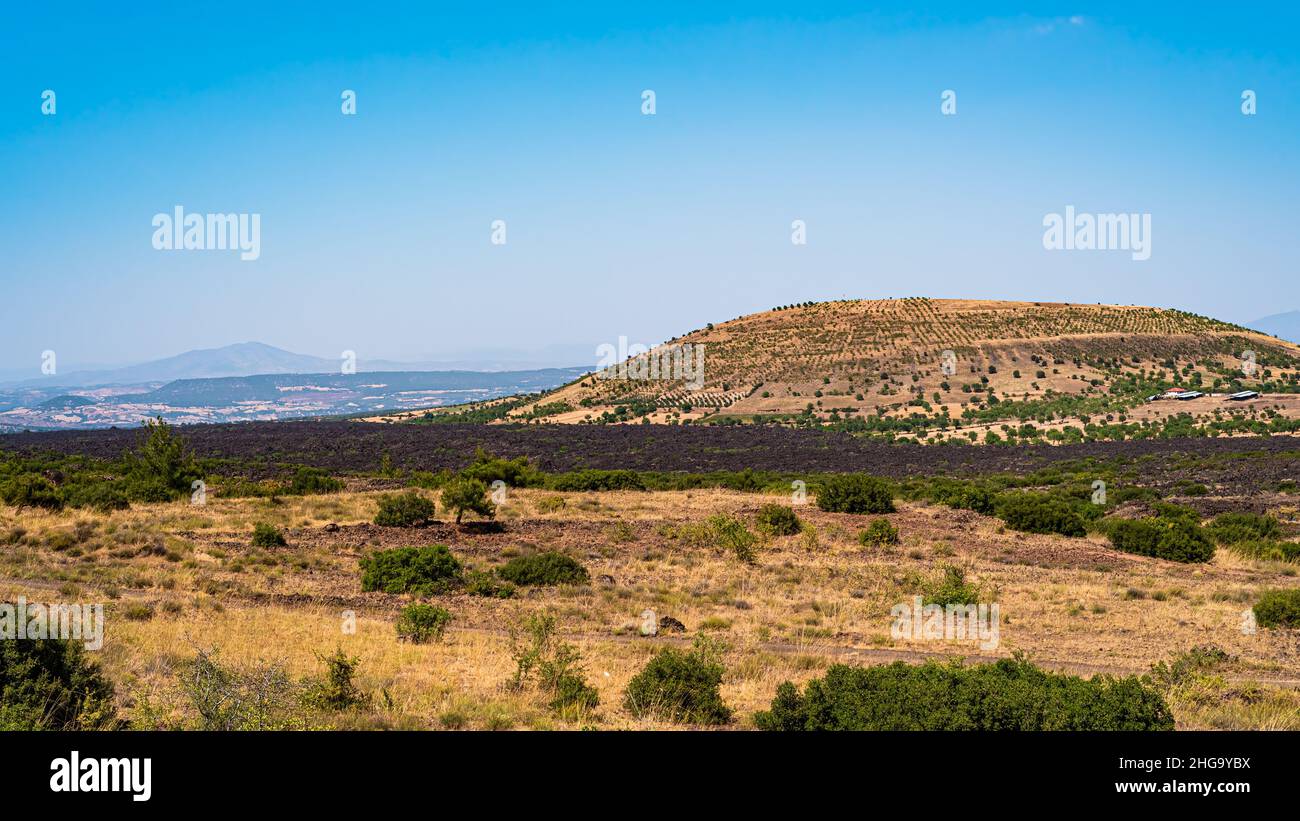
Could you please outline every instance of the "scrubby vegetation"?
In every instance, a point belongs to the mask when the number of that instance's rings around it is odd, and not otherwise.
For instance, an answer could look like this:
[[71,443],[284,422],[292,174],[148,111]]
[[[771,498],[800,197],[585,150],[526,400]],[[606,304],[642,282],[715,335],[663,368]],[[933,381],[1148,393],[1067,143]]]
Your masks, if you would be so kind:
[[396,631],[399,639],[417,644],[440,640],[452,617],[449,611],[443,608],[423,603],[412,603],[403,608],[396,623]]
[[549,699],[548,706],[559,713],[580,714],[594,710],[599,702],[598,692],[585,681],[581,654],[574,646],[560,640],[556,635],[556,619],[552,614],[541,613],[531,615],[511,628],[510,637],[511,653],[516,665],[516,671],[510,682],[510,688],[520,691],[532,683]]
[[480,480],[466,477],[457,477],[443,486],[441,500],[443,505],[447,510],[455,512],[457,524],[461,523],[463,515],[468,512],[490,519],[495,516],[496,506],[489,498],[487,485]]
[[1184,563],[1207,562],[1214,558],[1215,544],[1196,520],[1194,514],[1190,517],[1171,509],[1165,509],[1162,515],[1138,520],[1120,519],[1108,522],[1105,529],[1112,544],[1119,550],[1130,553]]
[[850,474],[839,476],[831,476],[824,480],[818,489],[816,498],[818,507],[823,511],[861,514],[878,514],[894,512],[893,490],[889,483],[884,480],[863,474]]
[[262,548],[269,548],[285,546],[287,542],[282,532],[274,525],[264,522],[257,522],[254,526],[251,542],[252,546]]
[[941,606],[978,604],[983,597],[980,587],[967,581],[965,569],[955,565],[942,565],[935,577],[923,583],[921,591],[924,604],[936,604]]
[[859,542],[865,546],[872,546],[881,547],[899,544],[899,530],[886,519],[880,518],[872,521],[867,528],[859,533]]
[[498,575],[503,579],[516,585],[523,586],[573,584],[586,584],[589,580],[589,573],[581,563],[564,554],[556,552],[543,552],[513,558],[497,570]]
[[1075,508],[1061,499],[1047,494],[1023,492],[1005,493],[998,497],[995,506],[996,515],[1012,529],[1025,532],[1044,534],[1057,534],[1070,537],[1080,537],[1086,534],[1085,522]]
[[1173,729],[1175,723],[1163,698],[1151,685],[1136,677],[1116,679],[1101,675],[1090,680],[1046,672],[1019,657],[971,667],[930,662],[916,667],[901,662],[875,667],[832,666],[823,678],[810,681],[802,693],[789,681],[780,686],[769,710],[755,714],[754,722],[760,729],[787,731],[863,730],[973,730],[986,731],[1101,730],[1140,731]]
[[0,640],[0,730],[94,730],[113,729],[118,725],[112,684],[103,676],[98,665],[90,660],[80,641],[48,638],[44,639]]
[[802,523],[791,507],[784,505],[770,503],[762,506],[756,515],[756,522],[759,530],[772,536],[785,536],[797,534],[802,528]]
[[378,504],[378,511],[374,519],[374,523],[381,526],[400,527],[417,527],[428,523],[436,513],[435,503],[416,491],[410,491],[398,494],[386,494],[379,497]]
[[360,560],[363,592],[409,593],[428,595],[445,592],[461,579],[462,566],[446,545],[436,544],[424,547],[408,547],[377,551]]
[[1273,517],[1247,512],[1229,512],[1217,516],[1206,528],[1208,535],[1221,545],[1232,545],[1248,541],[1277,540],[1281,534],[1281,529],[1277,520]]
[[727,724],[731,719],[731,711],[722,700],[719,688],[725,671],[719,660],[719,648],[707,641],[698,641],[690,652],[669,647],[659,650],[629,683],[624,698],[624,707],[636,717],[657,717],[680,723],[711,725]]
[[1257,624],[1262,627],[1269,628],[1281,627],[1288,628],[1300,628],[1300,588],[1266,590],[1253,608]]

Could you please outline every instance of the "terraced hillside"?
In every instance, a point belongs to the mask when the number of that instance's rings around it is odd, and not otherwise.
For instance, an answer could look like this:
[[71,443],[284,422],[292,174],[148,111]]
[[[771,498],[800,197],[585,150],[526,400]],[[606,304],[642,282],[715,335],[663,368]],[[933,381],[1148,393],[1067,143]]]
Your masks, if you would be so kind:
[[[537,397],[497,407],[499,420],[584,423],[775,422],[803,426],[834,425],[901,438],[1005,438],[1007,428],[1034,422],[1037,435],[1052,434],[1066,441],[1089,438],[1084,429],[1089,424],[1157,422],[1193,409],[1192,418],[1254,420],[1300,416],[1293,394],[1300,390],[1300,346],[1241,327],[1177,310],[1144,307],[914,298],[898,300],[855,300],[790,306],[738,318],[687,334],[625,363]],[[1147,395],[1176,385],[1211,393],[1253,388],[1268,394],[1253,403],[1226,403],[1216,396],[1194,405],[1175,401],[1143,408]],[[703,378],[691,384],[697,373],[673,369],[686,344],[698,357],[702,345]]]

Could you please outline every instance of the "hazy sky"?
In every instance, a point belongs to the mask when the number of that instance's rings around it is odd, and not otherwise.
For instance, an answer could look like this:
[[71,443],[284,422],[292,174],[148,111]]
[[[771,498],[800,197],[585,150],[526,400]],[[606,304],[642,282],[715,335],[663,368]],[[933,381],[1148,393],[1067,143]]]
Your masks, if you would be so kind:
[[[376,4],[111,4],[93,12],[52,3],[10,5],[0,43],[0,368],[38,366],[42,350],[56,350],[63,370],[75,363],[128,363],[251,339],[331,358],[347,348],[364,358],[447,359],[477,350],[591,349],[622,336],[647,343],[777,304],[844,297],[929,296],[1155,304],[1241,321],[1300,307],[1296,216],[1300,198],[1300,15],[1277,4],[1048,4],[1026,12],[1007,4],[963,2],[861,14],[845,3],[652,3],[630,12],[621,4],[466,4],[446,13]],[[180,205],[188,211],[260,214],[261,257],[243,262],[236,251],[155,251],[153,217]],[[1140,262],[1124,251],[1045,251],[1043,218],[1070,205],[1083,212],[1151,214],[1151,258]],[[791,221],[806,222],[807,245],[791,243]],[[341,113],[342,90],[356,91],[356,115]],[[492,221],[506,221],[506,245],[491,243]],[[957,114],[941,113],[941,93],[956,91]],[[1242,90],[1256,92],[1257,114],[1242,114]],[[642,91],[655,91],[656,113],[642,114]],[[54,115],[42,114],[43,90],[56,92]]]

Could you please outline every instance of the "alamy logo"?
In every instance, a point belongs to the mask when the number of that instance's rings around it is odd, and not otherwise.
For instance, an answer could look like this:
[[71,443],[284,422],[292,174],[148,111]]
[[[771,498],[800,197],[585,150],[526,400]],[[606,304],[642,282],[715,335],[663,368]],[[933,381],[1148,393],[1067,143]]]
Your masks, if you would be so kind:
[[1047,229],[1042,238],[1043,247],[1048,250],[1129,250],[1133,260],[1144,261],[1151,257],[1151,215],[1147,213],[1090,214],[1076,212],[1073,205],[1066,207],[1064,214],[1050,213],[1044,216],[1042,225]]
[[28,603],[25,597],[19,596],[15,605],[7,602],[0,603],[0,640],[26,640],[49,639],[78,640],[83,641],[86,650],[98,650],[103,647],[103,604],[54,604]]
[[629,345],[627,337],[620,336],[617,346],[607,343],[598,346],[595,353],[599,357],[597,377],[601,379],[684,381],[690,390],[701,390],[704,385],[704,344],[681,343],[648,348],[645,344],[636,343]]
[[950,604],[946,606],[935,604],[924,605],[922,596],[914,596],[911,602],[903,602],[891,607],[891,637],[896,640],[942,640],[953,641],[978,640],[980,649],[987,651],[996,649],[1000,642],[1000,613],[998,604]]
[[155,229],[152,239],[153,248],[157,250],[238,250],[242,261],[251,261],[260,258],[260,214],[234,213],[223,214],[217,213],[202,214],[185,212],[182,206],[176,205],[173,213],[158,213],[153,217],[152,225]]
[[148,801],[151,796],[151,758],[81,758],[78,750],[72,750],[68,758],[55,758],[51,762],[50,788],[52,792],[128,792],[132,794],[132,800],[138,802]]

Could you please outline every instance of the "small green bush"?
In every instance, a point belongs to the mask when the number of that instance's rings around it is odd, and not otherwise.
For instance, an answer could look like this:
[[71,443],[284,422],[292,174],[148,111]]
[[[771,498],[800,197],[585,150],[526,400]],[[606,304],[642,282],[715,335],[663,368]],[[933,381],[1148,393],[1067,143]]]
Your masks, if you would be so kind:
[[113,511],[129,509],[130,503],[124,491],[119,487],[117,482],[107,481],[95,481],[90,483],[68,486],[66,493],[67,504],[73,507],[92,509],[102,513],[108,513]]
[[6,504],[19,508],[39,508],[54,511],[62,509],[64,500],[59,488],[46,477],[34,474],[21,474],[12,478],[0,485],[0,497]]
[[113,686],[89,658],[80,640],[35,639],[31,640],[0,640],[0,731],[25,730],[87,730],[114,729],[117,725]]
[[190,495],[192,482],[202,477],[192,456],[188,453],[184,441],[169,424],[160,418],[146,421],[139,448],[126,454],[124,458],[124,489],[131,501],[161,502],[184,498]]
[[417,644],[440,640],[447,625],[452,619],[450,612],[443,608],[423,603],[412,603],[403,608],[396,623],[396,631],[399,639]]
[[489,519],[495,517],[496,507],[488,496],[488,486],[480,480],[463,477],[457,477],[443,486],[441,498],[444,509],[455,512],[457,525],[461,522],[464,513],[471,512]]
[[922,499],[959,509],[966,509],[992,516],[994,509],[995,493],[983,484],[968,480],[955,479],[948,477],[930,477],[925,479],[910,480],[904,488],[907,498]]
[[1109,539],[1116,549],[1130,553],[1184,563],[1207,562],[1213,558],[1215,547],[1214,543],[1200,526],[1184,518],[1150,518],[1138,520],[1117,520],[1110,523],[1107,528]]
[[497,598],[504,599],[513,597],[516,589],[513,584],[500,581],[493,573],[474,570],[467,570],[463,578],[463,590],[470,595],[491,598]]
[[1281,530],[1279,522],[1272,517],[1248,512],[1230,512],[1219,515],[1205,528],[1209,535],[1219,544],[1228,545],[1247,541],[1274,540],[1280,538]]
[[494,481],[501,481],[511,488],[542,486],[545,480],[545,475],[530,464],[527,457],[521,456],[511,460],[494,457],[480,447],[476,449],[474,461],[460,473],[463,477],[480,481],[489,487]]
[[863,474],[847,474],[828,477],[817,491],[816,499],[818,507],[823,511],[862,514],[881,514],[894,512],[893,491],[889,483],[884,480]]
[[370,696],[359,689],[354,680],[360,658],[348,657],[340,647],[333,655],[321,659],[326,665],[325,675],[316,681],[309,682],[303,697],[304,703],[313,708],[324,711],[338,712],[366,707],[370,702]]
[[535,613],[510,628],[510,648],[518,669],[509,684],[511,689],[521,690],[535,677],[539,689],[550,696],[549,708],[562,713],[581,713],[595,708],[599,702],[598,691],[586,682],[580,653],[576,647],[560,640],[556,633],[556,619],[553,614]]
[[278,528],[271,524],[258,521],[254,526],[251,542],[254,547],[269,548],[283,546],[287,544],[285,537]]
[[1279,589],[1265,591],[1253,608],[1257,624],[1262,627],[1269,628],[1279,627],[1300,628],[1300,589]]
[[379,508],[374,520],[375,525],[394,527],[415,527],[428,523],[436,513],[435,503],[415,491],[408,491],[397,494],[384,494],[379,497]]
[[802,528],[802,523],[795,513],[792,507],[773,503],[762,505],[756,517],[757,527],[763,532],[776,536],[785,536],[797,534]]
[[1300,543],[1265,539],[1240,541],[1228,544],[1227,549],[1244,558],[1257,560],[1291,562],[1300,561]]
[[331,476],[324,470],[317,468],[303,466],[298,468],[289,483],[285,491],[286,495],[311,495],[333,493],[341,491],[344,486],[343,482]]
[[899,530],[886,519],[880,518],[872,521],[867,528],[859,533],[858,540],[863,546],[875,546],[880,547],[899,544]]
[[953,565],[945,565],[940,568],[938,576],[922,585],[923,604],[936,604],[941,606],[978,604],[981,597],[979,587],[966,581],[964,569]]
[[514,558],[498,569],[498,575],[507,581],[521,586],[574,584],[586,584],[589,580],[588,571],[580,563],[568,556],[557,552],[543,552]]
[[920,730],[1034,731],[1055,730],[1096,731],[1133,731],[1172,730],[1175,722],[1163,698],[1145,679],[1096,676],[1090,680],[1044,671],[1017,657],[970,667],[932,662],[913,666],[900,661],[890,665],[860,668],[834,664],[823,678],[809,681],[802,694],[790,681],[780,685],[769,711],[756,713],[753,720],[760,729],[778,731],[874,730],[879,731]]
[[437,544],[423,547],[407,547],[378,551],[360,559],[363,592],[412,593],[419,595],[430,595],[447,591],[459,581],[462,567],[446,545]]
[[1070,537],[1083,537],[1086,533],[1086,526],[1083,518],[1071,504],[1060,498],[1047,494],[1023,492],[1010,492],[998,497],[994,511],[1011,529],[1025,532],[1043,534],[1057,534]]
[[645,482],[637,472],[629,470],[600,470],[588,469],[560,474],[550,477],[546,483],[548,489],[559,491],[581,491],[586,492],[628,490],[646,490]]
[[624,706],[634,717],[661,717],[674,722],[707,725],[721,725],[731,721],[731,711],[722,700],[719,689],[725,670],[717,658],[716,650],[704,644],[697,644],[696,648],[689,652],[669,647],[661,649],[629,683],[625,693]]

